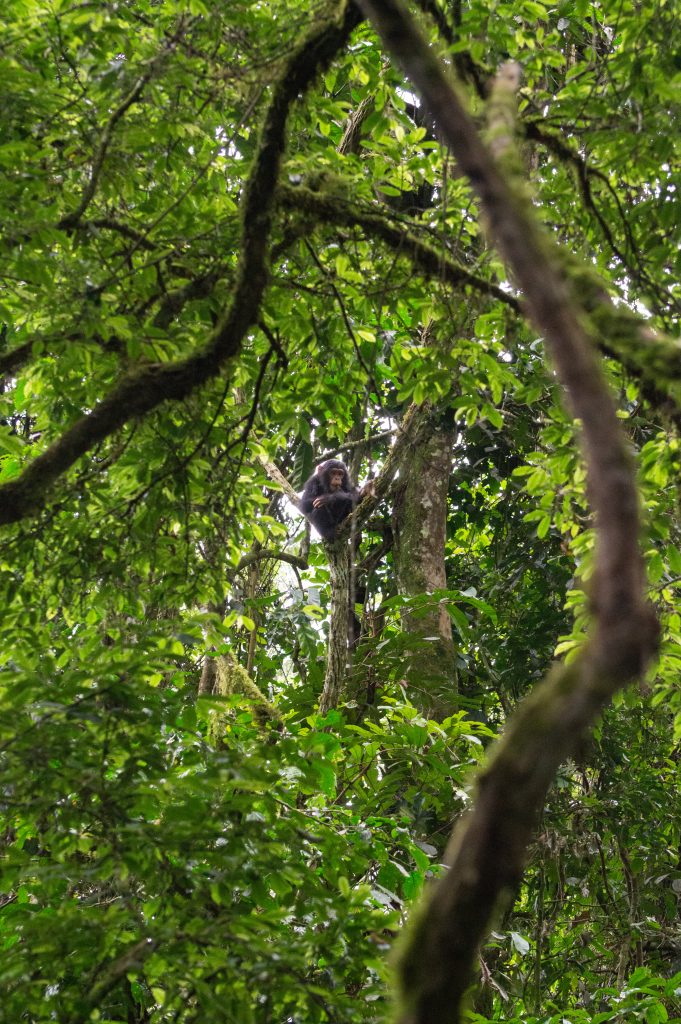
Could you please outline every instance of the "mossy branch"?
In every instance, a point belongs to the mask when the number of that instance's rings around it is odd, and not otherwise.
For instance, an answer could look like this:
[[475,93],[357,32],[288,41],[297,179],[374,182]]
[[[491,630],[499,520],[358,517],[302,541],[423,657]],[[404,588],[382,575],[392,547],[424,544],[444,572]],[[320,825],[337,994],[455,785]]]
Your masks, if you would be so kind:
[[282,207],[310,215],[314,220],[347,227],[358,227],[368,235],[381,240],[394,251],[403,255],[428,276],[439,279],[454,287],[466,287],[499,300],[516,311],[520,311],[520,305],[515,297],[494,284],[475,274],[445,251],[439,249],[420,239],[402,222],[394,221],[379,208],[374,209],[349,200],[336,192],[312,189],[305,186],[292,186],[281,183],[277,192]]
[[[214,684],[217,694],[224,697],[243,695],[251,706],[255,717],[261,727],[265,727],[269,723],[280,724],[281,717],[278,711],[268,700],[243,666],[239,664],[231,653],[227,655],[217,655],[214,660]],[[209,729],[209,735],[214,743],[218,743],[223,735],[227,712],[217,711],[212,716]]]
[[[524,296],[529,316],[544,339],[575,415],[581,420],[589,487],[598,533],[592,600],[595,629],[580,658],[568,667],[561,667],[526,701],[506,732],[482,777],[474,809],[454,835],[448,851],[448,870],[409,929],[399,961],[403,1000],[398,1012],[401,1024],[445,1024],[459,1022],[477,951],[498,904],[509,897],[523,872],[527,845],[554,773],[613,694],[643,671],[655,649],[658,628],[644,597],[645,574],[639,547],[639,504],[633,469],[612,401],[597,361],[595,339],[588,331],[573,292],[563,255],[543,232],[523,191],[504,173],[480,137],[446,70],[423,39],[401,0],[362,0],[362,7],[420,95],[479,198],[491,236]],[[493,100],[498,156],[512,143],[513,129],[501,123],[510,110],[507,75],[496,84],[502,93]]]
[[262,550],[253,551],[245,555],[241,558],[234,571],[236,573],[259,561],[273,560],[274,561],[282,561],[302,571],[308,569],[308,564],[306,560],[295,555],[289,553],[271,549],[260,549]]
[[15,522],[37,511],[45,504],[48,490],[80,457],[132,419],[147,414],[165,401],[183,399],[220,372],[224,366],[239,354],[246,332],[256,323],[261,302],[268,280],[267,250],[275,207],[275,191],[285,144],[287,119],[292,105],[345,43],[361,16],[354,6],[343,2],[333,17],[314,27],[289,56],[279,79],[272,89],[271,100],[264,117],[258,145],[244,193],[241,210],[242,228],[241,250],[231,302],[205,346],[192,356],[174,363],[153,364],[123,378],[89,413],[78,420],[26,467],[18,478],[0,486],[0,525]]
[[[590,316],[594,327],[594,337],[601,351],[616,360],[644,386],[646,399],[666,415],[670,415],[681,432],[681,341],[651,329],[650,324],[625,307],[614,305],[603,284],[589,267],[581,264],[570,273],[574,305],[581,305]],[[350,201],[337,192],[318,191],[304,186],[293,187],[282,183],[278,189],[281,206],[307,214],[316,221],[348,227],[358,227],[368,236],[379,239],[396,252],[403,255],[425,276],[448,284],[453,287],[466,287],[500,301],[517,313],[523,313],[523,303],[497,285],[471,272],[448,253],[422,240],[405,223],[394,221],[380,209],[374,210]]]

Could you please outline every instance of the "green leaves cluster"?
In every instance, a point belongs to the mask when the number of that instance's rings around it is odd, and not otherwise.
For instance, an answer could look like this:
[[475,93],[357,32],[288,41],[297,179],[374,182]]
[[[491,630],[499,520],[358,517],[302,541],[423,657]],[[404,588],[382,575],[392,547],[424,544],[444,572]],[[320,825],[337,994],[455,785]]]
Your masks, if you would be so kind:
[[[146,629],[106,637],[97,623],[69,625],[62,618],[24,632],[2,670],[3,859],[0,873],[3,1021],[29,1014],[31,1019],[126,1019],[129,1014],[152,1013],[162,1019],[193,1020],[197,1013],[260,1021],[268,1013],[322,1021],[340,1013],[347,1020],[375,1019],[375,1002],[384,998],[384,969],[381,956],[405,900],[415,897],[439,860],[431,834],[447,827],[453,810],[448,792],[462,784],[475,728],[458,719],[436,727],[407,707],[385,708],[381,720],[363,727],[347,725],[339,714],[289,722],[285,735],[262,735],[249,712],[236,701],[190,697],[183,646],[165,630]],[[207,745],[206,725],[215,711],[229,712],[217,750]],[[417,750],[430,781],[416,786],[411,760]],[[48,649],[65,651],[50,663]]]
[[[587,629],[593,530],[574,428],[498,257],[488,247],[471,189],[365,23],[310,91],[290,109],[282,184],[326,203],[324,215],[276,193],[265,297],[237,358],[205,386],[106,437],[61,478],[43,513],[3,532],[0,582],[0,1021],[155,1024],[382,1021],[386,1017],[387,953],[413,902],[440,868],[450,827],[473,800],[472,775],[491,739],[555,657],[575,657]],[[199,353],[229,306],[245,231],[241,205],[265,110],[287,56],[329,5],[284,2],[4,0],[0,58],[0,279],[0,486],[10,481],[132,373]],[[475,1021],[678,1020],[678,783],[681,539],[678,509],[679,444],[666,416],[678,417],[673,391],[642,384],[612,361],[609,372],[640,479],[651,595],[663,627],[660,661],[641,692],[623,694],[575,763],[566,764],[547,803],[524,883],[482,954],[481,985],[470,1003]],[[509,0],[491,4],[469,1],[439,10],[450,32],[420,12],[435,49],[454,67],[481,123],[490,75],[509,56],[523,64],[519,135],[537,214],[568,255],[582,255],[614,297],[656,330],[675,330],[681,259],[672,242],[679,211],[679,20],[673,4],[648,0]],[[391,495],[368,523],[356,555],[361,640],[354,654],[344,706],[321,720],[315,712],[325,673],[329,577],[325,553],[262,466],[269,457],[299,490],[321,456],[341,450],[359,479],[379,471],[407,406],[427,402],[455,439],[446,518],[445,587],[407,598],[399,592],[393,543],[399,527]],[[453,626],[459,682],[458,711],[440,723],[425,718],[405,683],[405,660],[414,644],[402,616],[425,614],[444,608]],[[230,652],[281,714],[284,726],[263,728],[246,697],[196,696],[206,657]],[[342,142],[361,109],[353,144]]]

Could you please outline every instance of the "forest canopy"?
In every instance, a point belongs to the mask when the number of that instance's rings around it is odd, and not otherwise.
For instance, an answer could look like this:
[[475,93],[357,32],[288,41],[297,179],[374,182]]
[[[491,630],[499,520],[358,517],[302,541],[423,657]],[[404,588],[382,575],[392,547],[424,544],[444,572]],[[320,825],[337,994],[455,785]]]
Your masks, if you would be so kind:
[[[0,1022],[79,1024],[380,1024],[681,1022],[681,804],[681,516],[679,505],[681,402],[681,30],[675,4],[661,0],[323,0],[4,0],[0,53]],[[319,535],[312,501],[342,510]],[[347,496],[328,498],[334,466]]]

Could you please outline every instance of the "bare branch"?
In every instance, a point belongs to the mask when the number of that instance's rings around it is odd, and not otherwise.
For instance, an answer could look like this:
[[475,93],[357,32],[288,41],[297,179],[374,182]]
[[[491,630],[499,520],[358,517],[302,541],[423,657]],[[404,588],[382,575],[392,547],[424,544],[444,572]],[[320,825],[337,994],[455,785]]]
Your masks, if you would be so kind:
[[273,481],[279,484],[283,492],[292,504],[298,509],[300,501],[299,495],[275,463],[264,455],[258,455],[257,460],[265,470]]
[[396,428],[380,432],[369,437],[347,442],[332,450],[325,452],[319,457],[318,461],[322,462],[334,457],[341,453],[355,450],[364,447],[368,447],[376,442],[390,438],[395,434]]

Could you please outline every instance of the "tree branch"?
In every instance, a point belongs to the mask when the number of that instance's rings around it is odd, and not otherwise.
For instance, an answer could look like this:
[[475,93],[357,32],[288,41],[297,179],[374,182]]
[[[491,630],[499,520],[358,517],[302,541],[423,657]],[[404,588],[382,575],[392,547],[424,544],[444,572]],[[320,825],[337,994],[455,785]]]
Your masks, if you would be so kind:
[[144,962],[156,949],[158,944],[156,940],[150,937],[144,937],[126,950],[116,959],[109,963],[100,965],[97,972],[98,976],[87,993],[83,997],[78,1007],[71,1018],[72,1024],[83,1024],[90,1019],[92,1011],[96,1008],[108,993],[130,972],[138,972]]
[[89,180],[78,205],[72,212],[64,216],[57,224],[57,228],[64,230],[72,229],[79,223],[80,219],[94,197],[104,162],[116,125],[131,106],[138,101],[146,85],[151,78],[161,56],[165,55],[166,47],[163,54],[159,55],[152,61],[120,104],[113,112],[102,134],[99,145],[94,156]]
[[236,573],[241,571],[257,561],[266,560],[277,560],[285,562],[301,570],[308,569],[308,564],[306,560],[295,555],[271,549],[263,549],[248,553],[241,558],[234,571]]
[[82,229],[86,230],[91,227],[98,229],[107,229],[117,233],[135,242],[137,247],[144,249],[153,251],[156,247],[154,243],[148,238],[146,233],[139,231],[135,228],[123,222],[118,220],[113,216],[97,217],[90,221],[86,221],[79,225]]
[[[522,123],[526,139],[537,142],[554,154],[557,158],[573,167],[585,205],[597,222],[603,235],[615,256],[632,277],[646,289],[658,295],[660,299],[679,308],[679,301],[649,275],[639,254],[639,246],[628,221],[625,210],[615,188],[606,174],[598,168],[592,167],[582,155],[572,150],[564,141],[553,133],[544,130],[536,121],[527,120]],[[632,258],[630,259],[616,242],[606,218],[599,209],[591,187],[591,179],[600,181],[608,191],[615,207],[626,238],[626,243]]]
[[[154,326],[166,329],[187,303],[210,295],[217,281],[228,275],[228,269],[226,264],[204,272],[181,286],[165,293],[160,300],[158,310],[154,317]],[[12,375],[32,357],[34,345],[41,353],[48,340],[48,335],[36,334],[15,348],[0,355],[0,377]],[[119,351],[124,349],[124,344],[114,335],[105,340],[96,332],[90,340],[99,343],[103,349]],[[79,329],[60,336],[60,342],[79,342],[83,340],[83,333]],[[136,310],[138,316],[150,305],[159,300],[159,295],[155,294]],[[131,237],[138,236],[144,238],[131,228]],[[74,319],[78,319],[77,312]]]
[[[556,670],[526,701],[507,729],[488,768],[481,774],[476,806],[455,834],[446,853],[449,870],[413,921],[405,943],[400,966],[402,989],[401,1024],[442,1024],[459,1021],[477,950],[500,900],[509,900],[523,873],[527,846],[554,772],[614,693],[643,670],[656,647],[656,625],[644,598],[644,568],[638,545],[640,525],[634,473],[612,402],[596,359],[594,339],[585,330],[563,270],[562,255],[537,225],[530,200],[508,182],[477,133],[444,68],[398,0],[360,0],[384,42],[417,89],[480,200],[493,240],[524,294],[531,319],[542,335],[576,416],[581,418],[590,494],[599,530],[592,604],[596,624],[589,642],[576,662]],[[513,138],[516,74],[509,69],[498,78],[493,101],[491,135],[497,141]]]
[[28,360],[32,352],[33,346],[37,339],[32,338],[27,341],[5,353],[0,356],[0,378],[6,376],[10,376]]
[[263,455],[257,455],[257,460],[269,475],[281,488],[283,492],[292,504],[299,509],[300,498],[298,493],[273,461]]
[[430,277],[438,278],[455,287],[467,286],[481,293],[498,299],[516,311],[520,311],[520,305],[515,297],[494,284],[476,275],[446,253],[419,239],[403,225],[394,223],[382,212],[353,203],[335,193],[314,190],[303,186],[292,186],[281,183],[278,192],[282,206],[311,214],[315,219],[338,225],[361,228],[367,234],[380,239],[396,252],[403,254]]
[[[681,343],[676,339],[652,330],[649,324],[624,306],[615,306],[603,285],[585,264],[573,270],[575,295],[594,323],[596,343],[605,354],[616,360],[643,385],[646,400],[654,407],[670,417],[681,432]],[[357,206],[338,195],[315,191],[306,187],[281,184],[278,190],[283,207],[304,211],[320,221],[361,228],[366,234],[380,239],[395,251],[409,259],[416,268],[429,277],[449,284],[453,287],[468,287],[497,299],[518,313],[524,313],[524,305],[516,297],[469,271],[446,253],[417,238],[407,227],[390,221],[384,213]]]
[[369,437],[347,442],[334,449],[323,453],[318,459],[319,463],[325,461],[342,453],[355,450],[359,448],[370,446],[378,441],[385,440],[392,437],[395,433],[395,427],[370,436]]
[[423,421],[430,413],[432,406],[426,401],[418,405],[412,404],[406,412],[398,429],[395,441],[386,458],[382,468],[377,477],[372,481],[373,491],[361,500],[353,513],[337,527],[335,543],[347,542],[353,531],[359,531],[388,493],[393,483],[394,477],[401,467],[408,447]]
[[223,366],[238,355],[245,335],[257,320],[260,305],[268,280],[267,249],[275,206],[274,196],[285,142],[286,125],[290,107],[343,45],[361,17],[355,6],[343,3],[335,17],[314,28],[289,56],[279,81],[274,85],[242,203],[242,244],[231,304],[220,320],[206,345],[195,354],[181,361],[147,366],[123,378],[95,408],[76,422],[28,466],[18,478],[0,486],[0,525],[17,521],[43,507],[49,487],[81,456],[133,418],[149,412],[165,401],[183,399],[220,372]]

